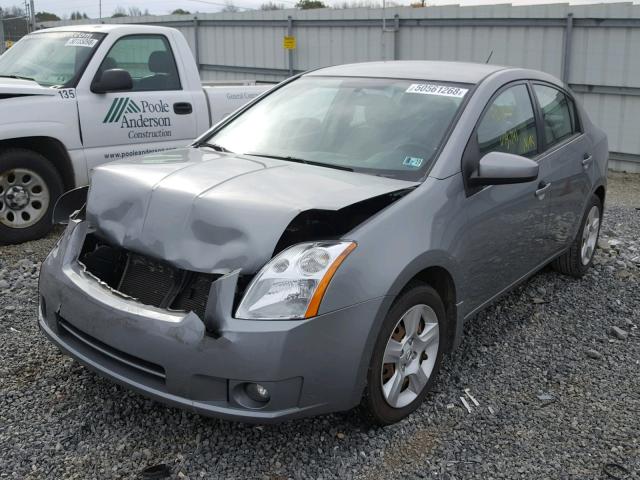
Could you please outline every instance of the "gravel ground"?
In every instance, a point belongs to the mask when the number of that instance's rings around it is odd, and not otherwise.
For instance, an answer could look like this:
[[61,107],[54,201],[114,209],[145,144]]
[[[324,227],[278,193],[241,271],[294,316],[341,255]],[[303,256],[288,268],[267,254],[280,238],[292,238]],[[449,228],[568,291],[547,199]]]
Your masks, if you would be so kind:
[[[434,391],[422,408],[408,420],[384,429],[371,429],[353,412],[303,420],[275,426],[252,426],[208,419],[159,404],[107,382],[66,357],[44,339],[36,327],[37,268],[55,241],[56,234],[29,244],[0,248],[0,478],[39,479],[137,478],[147,465],[167,464],[171,478],[344,479],[428,478],[433,479],[491,478],[562,479],[640,478],[640,293],[640,176],[614,175],[595,267],[581,282],[545,270],[466,325],[464,343],[447,361]],[[467,387],[480,404],[468,413],[459,399]]]

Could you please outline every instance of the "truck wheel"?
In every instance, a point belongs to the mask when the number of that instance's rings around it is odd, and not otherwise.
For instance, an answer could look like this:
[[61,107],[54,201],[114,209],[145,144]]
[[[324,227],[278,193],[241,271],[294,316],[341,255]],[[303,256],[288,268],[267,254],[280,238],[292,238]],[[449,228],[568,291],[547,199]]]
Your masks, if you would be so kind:
[[0,244],[9,244],[18,243],[39,238],[47,234],[52,229],[52,212],[56,200],[63,192],[63,183],[59,174],[52,164],[43,156],[38,153],[29,150],[16,148],[7,150],[0,153]]
[[581,227],[576,237],[568,250],[563,254],[552,262],[552,267],[557,271],[563,274],[579,278],[586,274],[592,262],[598,239],[602,217],[602,204],[600,200],[596,195],[592,195],[583,217]]
[[384,321],[375,345],[367,376],[367,385],[362,404],[370,419],[376,424],[387,425],[397,422],[406,417],[420,406],[434,382],[442,362],[445,340],[445,308],[437,292],[426,284],[416,284],[403,292],[396,300]]

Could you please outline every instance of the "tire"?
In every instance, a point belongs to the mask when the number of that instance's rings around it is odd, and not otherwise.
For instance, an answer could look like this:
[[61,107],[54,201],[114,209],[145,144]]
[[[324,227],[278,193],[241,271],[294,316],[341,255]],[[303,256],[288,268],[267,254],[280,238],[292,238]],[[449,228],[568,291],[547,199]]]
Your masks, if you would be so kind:
[[[583,215],[581,224],[577,235],[568,250],[552,262],[552,266],[557,272],[577,278],[581,278],[587,272],[593,261],[593,256],[597,245],[602,217],[602,204],[600,199],[596,195],[592,195],[585,211]],[[592,239],[592,246],[584,250],[586,238]],[[595,217],[591,217],[594,208],[598,210]],[[592,220],[597,220],[596,225]]]
[[52,229],[52,213],[55,202],[64,191],[63,183],[60,175],[52,164],[43,156],[38,153],[25,149],[14,148],[0,152],[0,244],[13,244],[41,238]]
[[[373,354],[367,374],[367,384],[362,403],[365,413],[371,422],[382,426],[396,423],[409,415],[420,406],[434,382],[442,362],[446,336],[445,309],[442,301],[435,289],[425,284],[420,283],[411,285],[400,294],[393,304],[384,321],[375,344]],[[407,316],[411,311],[420,318],[417,331],[419,335],[410,346],[409,351],[399,356],[397,361],[384,363],[387,346],[392,346],[390,342],[401,338],[406,339],[408,330],[403,319],[408,319],[407,327],[413,322]],[[413,351],[421,348],[417,338],[432,338],[423,356]],[[416,371],[416,364],[424,372],[421,380],[411,371]],[[400,391],[396,398],[392,387],[399,384]],[[397,358],[391,348],[386,359]],[[410,363],[404,367],[399,366],[408,358]],[[406,344],[407,339],[399,342],[399,345]],[[432,336],[434,331],[438,338]]]

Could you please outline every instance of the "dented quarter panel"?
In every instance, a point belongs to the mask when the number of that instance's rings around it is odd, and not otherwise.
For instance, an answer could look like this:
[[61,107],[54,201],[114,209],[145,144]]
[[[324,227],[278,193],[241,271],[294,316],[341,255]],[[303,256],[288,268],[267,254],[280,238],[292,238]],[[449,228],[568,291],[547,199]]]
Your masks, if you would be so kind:
[[254,273],[271,258],[275,246],[286,227],[299,213],[309,209],[336,210],[372,197],[418,185],[417,183],[259,157],[239,156],[192,148],[145,157],[139,160],[103,165],[94,171],[87,207],[87,219],[103,238],[125,248],[164,260],[178,267],[194,271],[216,273],[239,269],[246,273]]

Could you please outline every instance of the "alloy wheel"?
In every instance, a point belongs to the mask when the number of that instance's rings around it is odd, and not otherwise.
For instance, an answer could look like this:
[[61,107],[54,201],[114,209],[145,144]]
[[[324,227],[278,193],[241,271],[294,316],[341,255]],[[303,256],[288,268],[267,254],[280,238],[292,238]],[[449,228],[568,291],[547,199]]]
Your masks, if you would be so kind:
[[587,217],[583,230],[581,246],[581,260],[584,266],[590,262],[595,250],[600,226],[600,210],[595,204],[590,210]]
[[420,304],[414,306],[405,312],[396,325],[388,341],[385,349],[381,374],[383,396],[390,407],[399,408],[405,407],[415,400],[425,388],[435,366],[439,345],[439,326],[437,316],[434,310],[428,305]]

